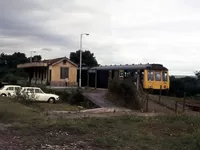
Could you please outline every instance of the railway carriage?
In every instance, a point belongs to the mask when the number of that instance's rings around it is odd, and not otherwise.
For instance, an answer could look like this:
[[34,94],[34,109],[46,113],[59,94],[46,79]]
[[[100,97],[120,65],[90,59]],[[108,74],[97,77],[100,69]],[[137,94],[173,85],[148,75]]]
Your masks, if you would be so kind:
[[108,86],[108,79],[113,79],[117,77],[121,80],[125,80],[131,78],[133,79],[133,82],[139,82],[143,89],[146,90],[152,90],[156,91],[157,90],[168,91],[170,87],[169,74],[169,73],[168,69],[161,64],[134,64],[132,65],[119,65],[101,66],[89,68],[85,69],[87,70],[87,78],[83,79],[87,85],[88,86],[98,88],[107,88]]

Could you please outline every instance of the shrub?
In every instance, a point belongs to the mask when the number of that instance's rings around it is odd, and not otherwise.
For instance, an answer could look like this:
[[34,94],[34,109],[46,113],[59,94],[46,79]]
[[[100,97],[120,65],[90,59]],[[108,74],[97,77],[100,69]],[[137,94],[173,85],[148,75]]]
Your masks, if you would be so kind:
[[68,102],[69,104],[74,105],[80,105],[83,101],[84,103],[84,97],[82,91],[79,89],[78,89],[74,91],[73,90],[69,97]]
[[17,102],[27,106],[32,106],[33,104],[36,105],[35,101],[37,100],[37,96],[36,98],[33,94],[29,95],[27,93],[23,93],[23,95],[19,93],[21,92],[17,91],[15,96],[13,96],[12,100],[13,102]]
[[64,102],[68,102],[68,99],[70,95],[70,93],[64,90],[62,91],[55,90],[46,88],[47,87],[42,87],[40,86],[41,89],[46,93],[50,93],[54,94],[59,95],[60,99],[60,101]]
[[110,80],[109,83],[108,92],[113,95],[115,95],[116,99],[116,101],[117,101],[122,105],[126,107],[136,109],[140,109],[140,104],[139,100],[137,96],[137,92],[136,87],[133,83],[128,80],[121,80],[113,79],[115,80]]
[[66,102],[72,105],[80,105],[83,101],[84,103],[84,97],[81,90],[79,89],[74,90],[70,91],[72,92],[63,90],[61,91],[55,90],[44,88],[41,87],[42,90],[47,93],[51,93],[54,94],[59,95],[61,102]]
[[17,82],[19,79],[19,77],[13,74],[9,73],[7,74],[3,77],[2,81],[7,82],[10,84],[17,84]]

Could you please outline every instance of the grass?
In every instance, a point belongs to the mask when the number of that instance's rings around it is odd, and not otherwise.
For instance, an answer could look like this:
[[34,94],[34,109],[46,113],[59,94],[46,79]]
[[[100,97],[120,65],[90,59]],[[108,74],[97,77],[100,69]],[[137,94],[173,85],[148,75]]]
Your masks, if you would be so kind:
[[[15,127],[9,129],[14,131],[15,136],[27,137],[20,142],[24,143],[28,141],[30,145],[36,142],[36,140],[40,144],[45,142],[48,144],[53,144],[76,143],[76,146],[80,148],[81,147],[89,146],[95,149],[134,149],[141,150],[145,149],[150,150],[180,150],[196,150],[200,149],[200,119],[196,117],[180,116],[145,117],[128,116],[124,117],[102,118],[87,118],[79,119],[57,120],[51,120],[46,122],[42,122],[36,125],[30,125]],[[49,134],[53,135],[55,136],[49,136]],[[34,139],[32,143],[30,141]],[[81,144],[79,144],[81,140]]]
[[90,144],[96,147],[100,147],[103,149],[117,149],[115,148],[124,149],[160,149],[165,150],[169,149],[172,150],[185,149],[189,150],[200,149],[200,126],[199,128],[200,119],[196,117],[179,116],[175,116],[149,117],[150,118],[143,117],[139,117],[128,116],[124,117],[104,118],[93,118],[73,120],[64,121],[57,121],[56,124],[61,128],[65,127],[77,129],[81,134],[79,138],[87,137],[91,139]]
[[[111,149],[129,149],[144,150],[142,149],[151,150],[196,150],[200,149],[200,118],[196,116],[171,115],[155,117],[147,117],[127,116],[104,118],[96,118],[68,119],[64,120],[62,119],[58,120],[48,119],[40,114],[37,108],[24,106],[18,103],[13,103],[7,98],[0,98],[0,122],[8,122],[13,123],[11,127],[7,127],[7,130],[1,130],[0,137],[1,146],[8,150],[12,143],[16,145],[23,146],[25,147],[18,147],[15,149],[26,149],[30,148],[41,149],[41,145],[47,144],[52,145],[63,145],[67,144],[72,150],[75,145],[77,149]],[[48,104],[38,104],[46,110],[59,109],[76,109],[72,106],[59,104],[54,105]]]
[[10,99],[5,97],[6,98],[0,98],[0,121],[3,122],[10,122],[14,120],[16,121],[27,120],[39,119],[41,118],[40,114],[41,113],[36,110],[38,109],[34,107],[32,108],[22,105],[21,104],[12,102]]
[[40,108],[48,111],[49,110],[65,111],[78,111],[78,107],[74,105],[72,105],[65,103],[50,104],[48,103],[40,103],[39,106]]
[[42,112],[47,111],[55,110],[62,111],[77,111],[78,109],[78,107],[73,105],[65,104],[67,103],[62,104],[58,103],[57,104],[41,103],[37,103],[30,106],[29,107],[16,102],[14,102],[9,98],[4,97],[0,97],[0,121],[3,122],[7,122],[24,121],[35,120],[40,119],[38,120],[43,119],[44,116],[41,115]]

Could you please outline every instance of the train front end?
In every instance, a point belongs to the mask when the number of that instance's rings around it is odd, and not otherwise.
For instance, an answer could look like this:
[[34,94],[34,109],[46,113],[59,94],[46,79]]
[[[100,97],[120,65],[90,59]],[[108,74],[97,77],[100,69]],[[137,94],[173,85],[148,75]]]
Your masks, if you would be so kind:
[[156,91],[160,90],[164,91],[168,91],[170,87],[169,74],[169,73],[168,69],[164,67],[161,65],[155,65],[150,68],[146,68],[144,71],[144,77],[143,88],[147,90],[156,90]]

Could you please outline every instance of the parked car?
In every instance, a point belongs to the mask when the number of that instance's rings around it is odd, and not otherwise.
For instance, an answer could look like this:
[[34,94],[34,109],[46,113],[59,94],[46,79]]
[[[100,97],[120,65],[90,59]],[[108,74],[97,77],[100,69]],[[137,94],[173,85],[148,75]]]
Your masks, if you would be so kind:
[[15,85],[4,85],[0,90],[0,95],[3,96],[12,96],[16,94],[18,90],[19,92],[21,90],[21,86]]
[[22,87],[21,91],[20,92],[21,95],[27,96],[32,99],[38,101],[44,102],[55,103],[58,101],[59,101],[59,96],[57,95],[43,92],[40,88],[36,87]]

